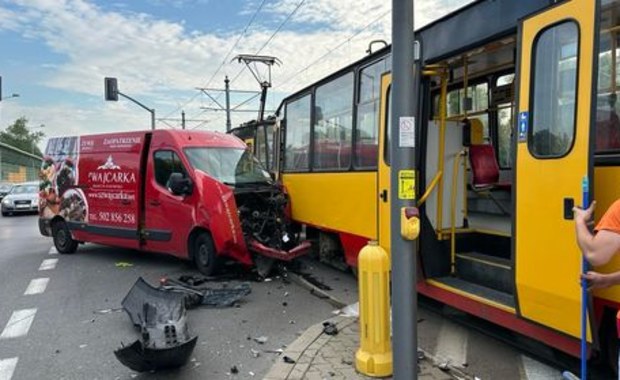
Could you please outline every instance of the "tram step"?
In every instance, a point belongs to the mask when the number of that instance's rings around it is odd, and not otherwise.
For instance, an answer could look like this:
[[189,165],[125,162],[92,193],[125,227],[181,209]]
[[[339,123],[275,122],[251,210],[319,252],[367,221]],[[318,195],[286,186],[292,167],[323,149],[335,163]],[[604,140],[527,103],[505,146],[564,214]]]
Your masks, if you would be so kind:
[[474,252],[456,253],[456,270],[457,276],[467,281],[510,294],[514,294],[513,287],[513,273],[511,261],[506,259]]

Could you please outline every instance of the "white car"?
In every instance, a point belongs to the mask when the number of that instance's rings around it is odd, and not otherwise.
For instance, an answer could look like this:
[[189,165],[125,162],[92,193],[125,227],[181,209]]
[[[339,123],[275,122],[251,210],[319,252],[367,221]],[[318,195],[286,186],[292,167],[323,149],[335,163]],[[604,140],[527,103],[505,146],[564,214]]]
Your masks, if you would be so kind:
[[28,182],[14,185],[9,193],[1,200],[1,212],[2,216],[7,216],[15,213],[34,212],[38,212],[39,194],[39,187],[37,182]]

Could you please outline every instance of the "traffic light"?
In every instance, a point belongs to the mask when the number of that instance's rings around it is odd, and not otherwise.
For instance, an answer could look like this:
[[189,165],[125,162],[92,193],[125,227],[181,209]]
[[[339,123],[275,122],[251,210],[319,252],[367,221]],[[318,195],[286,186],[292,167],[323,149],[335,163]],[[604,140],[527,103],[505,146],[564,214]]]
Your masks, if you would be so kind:
[[104,77],[105,99],[107,101],[118,101],[118,91],[117,78],[112,78],[106,77],[105,79]]

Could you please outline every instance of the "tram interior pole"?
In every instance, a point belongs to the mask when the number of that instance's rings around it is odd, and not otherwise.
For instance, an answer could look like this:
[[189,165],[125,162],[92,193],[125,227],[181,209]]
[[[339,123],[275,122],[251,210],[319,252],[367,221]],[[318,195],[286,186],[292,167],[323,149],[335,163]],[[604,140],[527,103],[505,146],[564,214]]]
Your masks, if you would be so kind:
[[394,380],[417,380],[417,327],[416,254],[415,242],[406,240],[401,233],[401,214],[404,210],[415,206],[415,185],[416,171],[415,152],[417,94],[418,78],[414,79],[414,40],[414,0],[392,0],[392,92],[391,96],[392,112],[390,123],[390,164],[391,168],[390,181],[390,204],[392,297],[393,362]]

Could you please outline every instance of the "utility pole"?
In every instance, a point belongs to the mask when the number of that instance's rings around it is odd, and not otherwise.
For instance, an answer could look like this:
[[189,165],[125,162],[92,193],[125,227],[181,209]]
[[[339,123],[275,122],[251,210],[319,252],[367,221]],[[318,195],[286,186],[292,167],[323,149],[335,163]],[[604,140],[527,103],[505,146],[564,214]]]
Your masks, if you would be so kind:
[[225,87],[226,107],[226,130],[228,133],[231,129],[231,122],[230,103],[230,91],[229,84],[230,82],[227,75],[225,78]]
[[181,121],[182,129],[184,130],[186,126],[185,123],[186,119],[185,121],[185,114],[184,110],[182,110],[181,117]]
[[390,177],[391,218],[390,216],[391,236],[392,301],[393,360],[394,380],[417,380],[417,296],[416,283],[417,261],[416,242],[405,240],[401,233],[401,214],[405,209],[416,205],[415,199],[416,155],[415,142],[417,127],[415,119],[419,81],[418,76],[414,79],[414,73],[418,73],[417,66],[414,71],[414,0],[392,0],[392,91],[391,98],[393,109],[391,120],[390,143],[391,172]]

